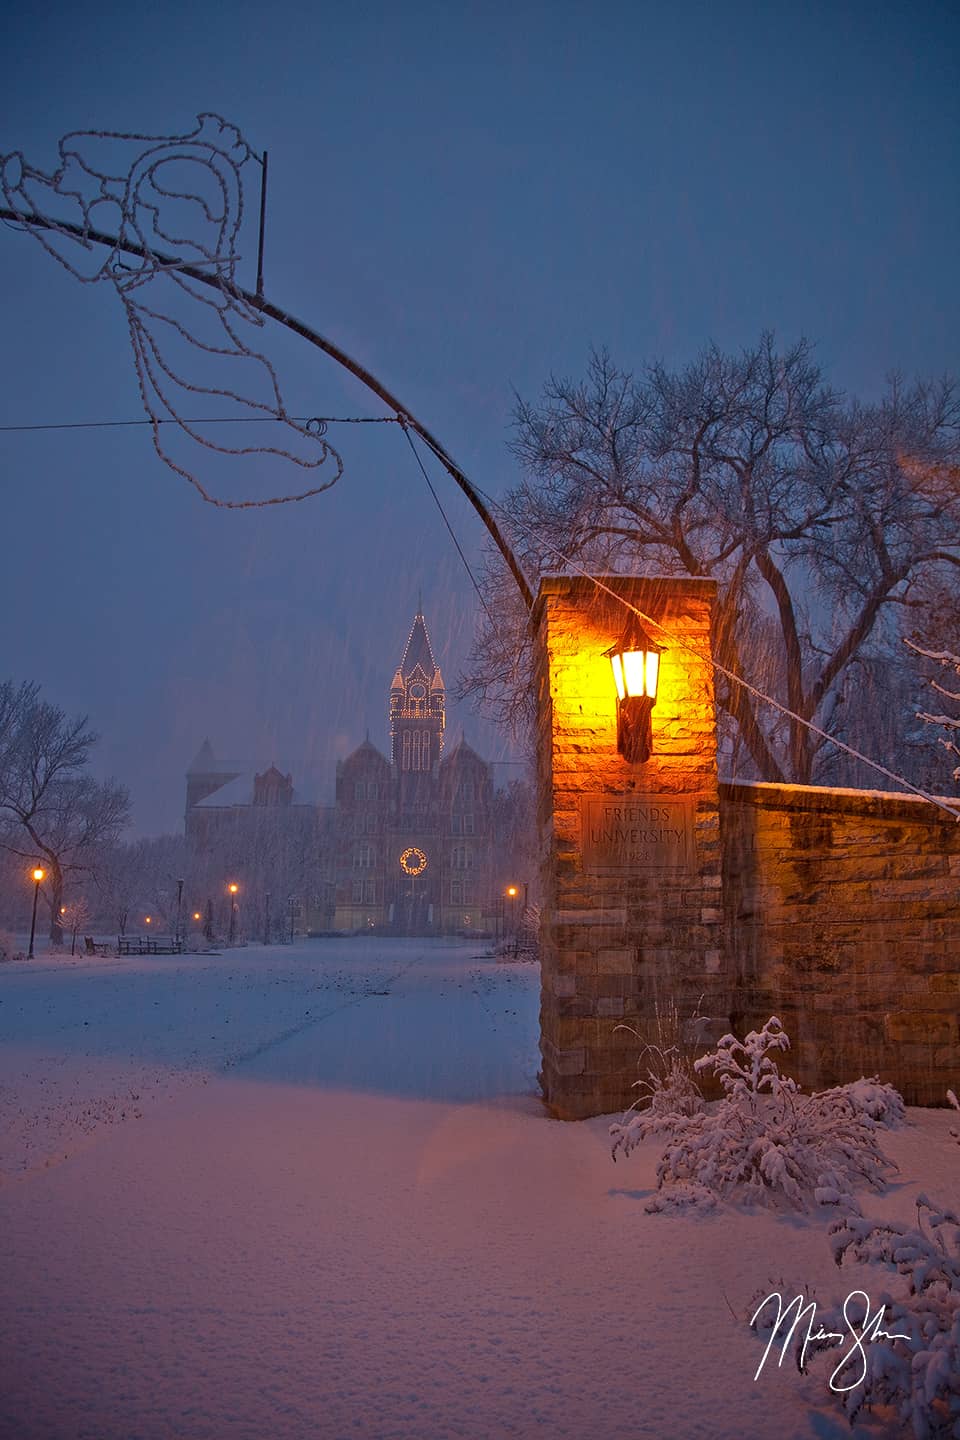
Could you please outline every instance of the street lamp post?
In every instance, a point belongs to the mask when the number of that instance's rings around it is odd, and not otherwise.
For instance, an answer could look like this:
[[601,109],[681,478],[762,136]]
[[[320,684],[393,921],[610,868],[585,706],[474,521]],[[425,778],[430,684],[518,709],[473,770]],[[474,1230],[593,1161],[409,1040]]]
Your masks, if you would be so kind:
[[181,878],[177,880],[177,907],[175,939],[175,944],[179,947],[181,936],[181,915],[184,880]]
[[236,928],[236,915],[237,905],[236,898],[239,888],[236,883],[232,882],[227,887],[230,899],[230,911],[228,943],[232,944],[235,940]]
[[517,899],[520,891],[516,885],[512,884],[507,887],[505,892],[510,902],[510,924],[513,934],[513,942],[514,955],[516,955],[518,947],[518,934]]
[[34,958],[35,929],[39,888],[45,874],[42,868],[38,867],[33,870],[32,875],[35,887],[33,901],[31,927],[28,955],[29,960]]

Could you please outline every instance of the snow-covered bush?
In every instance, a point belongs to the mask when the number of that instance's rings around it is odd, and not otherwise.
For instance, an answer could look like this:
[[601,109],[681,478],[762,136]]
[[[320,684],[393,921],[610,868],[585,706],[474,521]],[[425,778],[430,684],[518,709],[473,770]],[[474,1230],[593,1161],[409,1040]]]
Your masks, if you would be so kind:
[[13,935],[8,931],[0,929],[0,963],[13,959],[15,954],[16,946]]
[[[716,1049],[695,1062],[695,1072],[714,1072],[725,1094],[716,1105],[687,1110],[668,1101],[630,1113],[611,1127],[613,1159],[621,1152],[626,1156],[650,1134],[666,1134],[667,1144],[657,1168],[659,1189],[683,1187],[699,1202],[705,1193],[717,1199],[741,1200],[805,1210],[816,1204],[832,1204],[856,1211],[852,1190],[860,1182],[881,1190],[888,1171],[895,1168],[880,1150],[877,1135],[881,1122],[870,1114],[860,1083],[804,1096],[794,1080],[781,1074],[773,1055],[790,1047],[779,1018],[771,1016],[760,1032],[750,1032],[742,1043],[730,1033],[721,1039]],[[663,1198],[651,1208],[663,1209]]]
[[897,1128],[906,1123],[906,1108],[901,1094],[891,1085],[881,1082],[877,1076],[863,1078],[844,1085],[816,1093],[816,1099],[828,1105],[838,1102],[847,1103],[857,1112],[864,1114],[888,1128]]
[[[911,1426],[916,1440],[955,1440],[960,1434],[960,1216],[919,1196],[917,1228],[849,1216],[831,1226],[834,1257],[839,1266],[849,1257],[859,1262],[894,1268],[906,1281],[905,1293],[882,1297],[885,1309],[879,1323],[884,1332],[853,1351],[850,1362],[855,1369],[845,1390],[844,1372],[831,1376],[831,1388],[843,1392],[843,1405],[852,1424],[862,1408],[880,1405],[892,1407],[900,1424]],[[824,1331],[849,1331],[841,1312],[817,1317]],[[851,1384],[863,1373],[862,1383]],[[871,1335],[861,1326],[857,1333]]]
[[[960,1102],[952,1089],[947,1089],[947,1100],[955,1110],[960,1114]],[[960,1130],[951,1128],[949,1133],[960,1145]]]

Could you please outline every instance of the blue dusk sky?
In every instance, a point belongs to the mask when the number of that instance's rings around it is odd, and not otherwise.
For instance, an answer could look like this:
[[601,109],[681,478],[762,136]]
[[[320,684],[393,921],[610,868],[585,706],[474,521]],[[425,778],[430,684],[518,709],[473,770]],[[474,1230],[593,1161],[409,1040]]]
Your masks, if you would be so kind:
[[[927,377],[960,370],[957,256],[960,252],[960,12],[954,3],[659,4],[268,4],[115,6],[15,4],[4,12],[0,149],[52,170],[60,134],[79,129],[185,134],[201,111],[219,111],[270,157],[265,294],[353,353],[427,424],[483,488],[500,495],[518,478],[507,444],[515,392],[533,399],[550,373],[580,375],[592,347],[606,345],[621,365],[684,364],[708,341],[735,350],[772,328],[783,342],[809,336],[831,382],[870,400],[893,370]],[[421,593],[428,626],[448,683],[463,664],[475,623],[476,596],[401,433],[390,426],[337,432],[346,472],[332,491],[300,505],[228,512],[212,508],[156,458],[145,427],[1,433],[0,676],[38,680],[49,698],[89,716],[102,735],[96,766],[130,785],[138,833],[172,831],[182,822],[183,772],[204,738],[239,769],[281,766],[308,795],[330,799],[335,761],[365,737],[385,747],[387,691]],[[122,308],[109,285],[82,286],[25,235],[0,228],[0,426],[138,419],[142,414]],[[294,415],[384,413],[318,352],[278,330],[263,337]],[[436,466],[430,473],[471,562],[482,551],[482,526]],[[493,759],[516,759],[506,736],[452,703],[449,723]],[[300,476],[264,467],[260,494],[298,488]],[[255,235],[241,245],[247,285],[254,285]]]

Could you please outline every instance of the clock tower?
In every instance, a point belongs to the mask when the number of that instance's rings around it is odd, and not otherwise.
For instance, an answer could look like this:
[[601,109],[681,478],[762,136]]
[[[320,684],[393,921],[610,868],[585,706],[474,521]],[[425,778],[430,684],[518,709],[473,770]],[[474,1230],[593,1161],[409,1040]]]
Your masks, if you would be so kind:
[[402,657],[391,684],[389,707],[392,764],[399,777],[410,777],[405,788],[412,792],[425,788],[420,780],[412,777],[430,777],[436,779],[442,754],[445,723],[445,690],[441,672],[434,659],[423,615],[417,612]]

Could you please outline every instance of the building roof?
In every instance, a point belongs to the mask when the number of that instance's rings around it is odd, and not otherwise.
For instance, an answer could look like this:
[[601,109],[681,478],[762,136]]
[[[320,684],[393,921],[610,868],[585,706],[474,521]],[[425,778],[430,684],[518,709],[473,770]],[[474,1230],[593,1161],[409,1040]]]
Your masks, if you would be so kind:
[[[254,776],[250,771],[242,774],[234,776],[226,783],[200,801],[192,808],[196,810],[221,809],[239,806],[251,809],[270,809],[276,807],[253,807]],[[317,803],[314,797],[294,788],[291,802],[292,806],[313,805]]]
[[466,741],[462,732],[461,737],[441,763],[442,767],[446,768],[452,765],[472,762],[486,769],[490,769],[489,763],[482,758]]
[[203,774],[207,775],[219,773],[217,769],[217,763],[208,738],[205,738],[196,756],[187,769],[187,775],[196,774]]
[[389,769],[390,762],[376,746],[367,738],[338,764],[339,768],[373,758]]
[[410,675],[419,664],[428,678],[432,677],[437,669],[426,628],[423,615],[418,612],[416,616],[404,650],[399,669],[405,677]]

